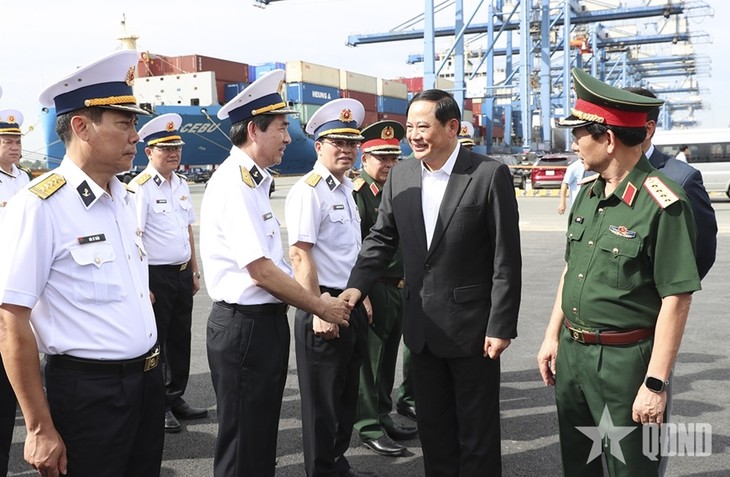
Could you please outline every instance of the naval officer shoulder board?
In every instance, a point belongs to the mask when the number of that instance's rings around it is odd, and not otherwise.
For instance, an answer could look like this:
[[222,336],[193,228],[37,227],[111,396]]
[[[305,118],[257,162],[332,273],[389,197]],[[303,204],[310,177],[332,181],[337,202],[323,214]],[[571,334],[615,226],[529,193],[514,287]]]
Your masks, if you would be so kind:
[[663,183],[661,179],[652,175],[645,180],[643,186],[658,205],[663,209],[676,202],[679,201],[679,197],[673,192],[670,189],[667,185]]
[[145,184],[151,177],[152,176],[148,173],[143,173],[142,175],[138,176],[135,180],[136,183],[140,185],[140,186]]
[[318,173],[314,172],[305,180],[306,183],[312,187],[315,187],[319,182],[322,178]]
[[59,190],[66,182],[64,177],[56,173],[50,173],[49,175],[39,180],[36,184],[29,188],[30,191],[41,199],[45,200]]

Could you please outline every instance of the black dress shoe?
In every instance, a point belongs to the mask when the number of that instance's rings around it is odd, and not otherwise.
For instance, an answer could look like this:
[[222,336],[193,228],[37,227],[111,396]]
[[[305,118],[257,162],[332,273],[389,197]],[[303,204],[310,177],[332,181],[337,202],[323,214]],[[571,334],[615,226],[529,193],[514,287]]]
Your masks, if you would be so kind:
[[341,477],[377,477],[377,474],[373,472],[365,471],[356,471],[352,469],[349,469],[343,473],[340,474]]
[[393,423],[392,427],[385,428],[387,435],[396,441],[404,440],[408,440],[412,439],[416,437],[418,433],[417,427],[407,426],[401,426]]
[[387,456],[402,456],[406,451],[406,447],[394,442],[389,436],[385,435],[376,439],[362,441],[363,445],[380,455]]
[[396,409],[397,413],[401,415],[416,421],[417,419],[415,406],[410,405],[406,404],[397,404]]
[[170,433],[179,433],[181,430],[181,425],[171,411],[166,411],[165,416],[165,432]]
[[173,404],[171,408],[172,412],[177,418],[184,419],[197,419],[206,417],[208,414],[208,410],[203,408],[196,408],[191,406],[183,400],[178,400],[177,404]]

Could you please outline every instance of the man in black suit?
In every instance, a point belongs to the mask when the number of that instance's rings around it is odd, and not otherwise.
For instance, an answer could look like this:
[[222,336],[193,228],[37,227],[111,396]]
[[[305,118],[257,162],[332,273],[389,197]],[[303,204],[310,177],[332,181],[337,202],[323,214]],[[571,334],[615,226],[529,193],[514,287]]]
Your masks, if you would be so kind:
[[[696,259],[698,271],[701,279],[707,274],[714,263],[716,258],[717,236],[718,229],[715,213],[708,194],[703,183],[701,172],[685,162],[677,159],[662,152],[652,144],[652,139],[656,130],[659,113],[659,108],[655,108],[648,112],[647,121],[647,136],[642,145],[642,149],[652,166],[660,170],[684,189],[690,202],[695,220],[697,230],[696,245]],[[631,87],[625,89],[630,92],[653,98],[657,97],[652,92],[643,88]]]
[[404,289],[404,339],[412,354],[412,368],[418,412],[417,416],[427,476],[501,476],[499,405],[500,356],[515,336],[521,289],[521,258],[517,205],[510,170],[501,163],[463,148],[459,143],[460,110],[452,96],[442,90],[428,90],[416,95],[409,104],[407,115],[407,138],[417,160],[404,161],[392,170],[385,186],[376,224],[364,241],[345,293],[352,305],[368,294],[372,286],[385,269],[400,243],[402,247],[406,283]]

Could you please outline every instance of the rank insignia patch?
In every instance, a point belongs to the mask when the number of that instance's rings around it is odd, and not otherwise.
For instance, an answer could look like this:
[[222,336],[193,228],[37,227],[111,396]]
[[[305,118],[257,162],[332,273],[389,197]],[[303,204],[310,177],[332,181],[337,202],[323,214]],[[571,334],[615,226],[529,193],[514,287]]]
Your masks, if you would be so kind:
[[614,234],[621,237],[631,239],[636,237],[636,232],[630,230],[624,226],[620,226],[610,225],[609,230]]

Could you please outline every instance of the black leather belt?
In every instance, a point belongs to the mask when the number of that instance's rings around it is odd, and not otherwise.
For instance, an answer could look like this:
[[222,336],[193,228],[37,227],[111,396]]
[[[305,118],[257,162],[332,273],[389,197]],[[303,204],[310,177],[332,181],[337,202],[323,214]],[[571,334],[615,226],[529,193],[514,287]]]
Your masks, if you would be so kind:
[[330,294],[331,296],[336,297],[340,295],[343,291],[342,289],[338,289],[320,285],[320,293],[324,293],[326,292]]
[[181,272],[186,270],[188,266],[188,262],[185,262],[185,263],[177,265],[150,265],[150,268],[155,268],[167,271],[174,271]]
[[266,304],[250,305],[232,304],[220,301],[215,303],[216,305],[244,314],[262,314],[271,315],[286,314],[288,310],[288,305],[284,303],[276,303]]
[[150,371],[158,366],[160,358],[160,352],[159,347],[155,347],[143,356],[127,360],[119,360],[113,361],[79,358],[67,355],[47,355],[45,358],[47,362],[53,366],[58,368],[93,374],[116,375],[121,375],[123,376]]
[[382,277],[377,280],[380,282],[397,288],[400,289],[404,288],[405,284],[405,279],[403,278],[394,278]]
[[654,336],[654,328],[644,328],[622,331],[607,331],[593,332],[577,328],[565,318],[564,325],[568,330],[571,338],[576,341],[588,344],[599,344],[603,345],[616,346],[634,344]]

